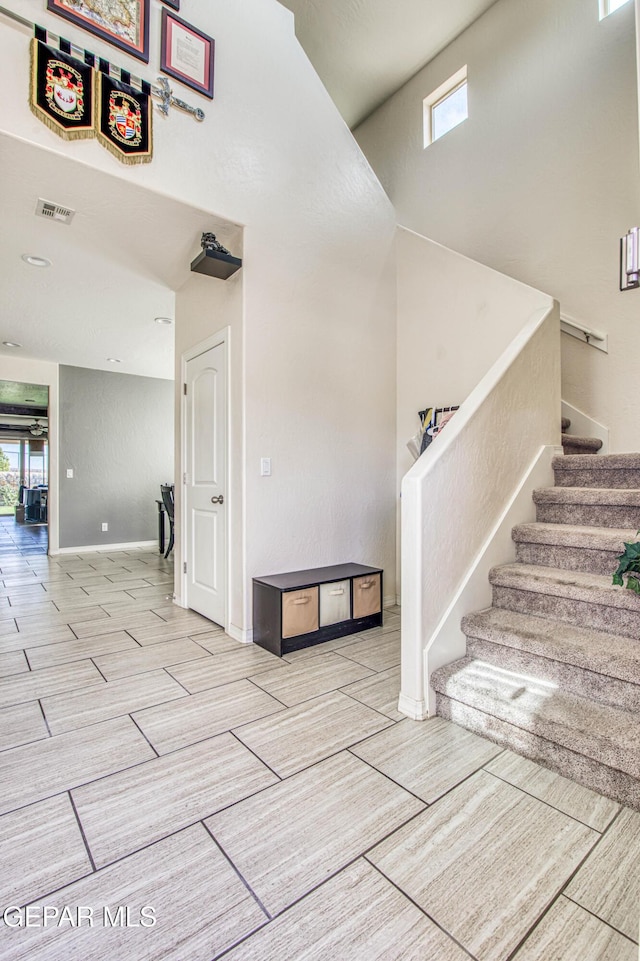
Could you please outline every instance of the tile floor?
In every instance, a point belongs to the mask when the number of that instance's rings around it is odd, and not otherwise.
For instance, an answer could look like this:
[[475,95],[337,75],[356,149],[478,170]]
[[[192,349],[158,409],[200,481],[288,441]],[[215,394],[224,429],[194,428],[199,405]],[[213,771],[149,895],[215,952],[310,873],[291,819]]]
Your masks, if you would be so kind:
[[156,553],[139,551],[46,557],[46,529],[19,528],[0,521],[0,911],[0,957],[5,961],[61,961],[102,957],[111,961],[214,961],[298,961],[361,961],[636,961],[640,894],[640,816],[437,717],[419,725],[403,718],[396,709],[399,680],[399,610],[386,613],[384,627],[279,659],[258,648],[241,646],[204,618],[171,605],[171,565]]

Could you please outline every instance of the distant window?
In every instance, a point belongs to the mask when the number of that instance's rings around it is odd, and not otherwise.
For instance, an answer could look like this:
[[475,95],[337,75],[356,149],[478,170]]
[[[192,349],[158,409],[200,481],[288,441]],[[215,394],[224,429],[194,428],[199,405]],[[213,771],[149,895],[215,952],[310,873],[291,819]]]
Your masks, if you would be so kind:
[[467,86],[467,69],[466,65],[442,84],[427,97],[423,100],[424,135],[424,147],[428,146],[468,118]]
[[613,13],[629,1],[630,0],[600,0],[600,20]]

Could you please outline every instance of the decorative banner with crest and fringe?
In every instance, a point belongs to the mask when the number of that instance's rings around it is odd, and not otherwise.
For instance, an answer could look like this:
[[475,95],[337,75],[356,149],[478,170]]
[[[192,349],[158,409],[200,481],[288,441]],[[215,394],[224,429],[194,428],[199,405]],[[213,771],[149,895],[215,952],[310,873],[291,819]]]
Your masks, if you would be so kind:
[[35,116],[51,130],[66,140],[95,138],[121,162],[127,164],[149,163],[153,158],[152,129],[153,96],[159,100],[158,109],[167,117],[171,105],[188,112],[200,123],[205,119],[205,112],[174,96],[166,78],[159,78],[156,86],[72,43],[66,39],[50,33],[43,27],[0,7],[0,12],[33,29],[35,38],[31,40],[30,107]]
[[[152,138],[152,107],[149,89],[140,91],[125,82],[115,80],[106,72],[100,71],[98,75],[97,90],[97,121],[96,128],[98,141],[124,164],[137,164],[151,162],[153,153]],[[125,79],[129,79],[129,75],[122,71]]]
[[70,55],[70,52],[56,49],[35,38],[31,42],[30,108],[35,115],[51,130],[67,141],[95,137],[95,104],[93,64],[88,64]]

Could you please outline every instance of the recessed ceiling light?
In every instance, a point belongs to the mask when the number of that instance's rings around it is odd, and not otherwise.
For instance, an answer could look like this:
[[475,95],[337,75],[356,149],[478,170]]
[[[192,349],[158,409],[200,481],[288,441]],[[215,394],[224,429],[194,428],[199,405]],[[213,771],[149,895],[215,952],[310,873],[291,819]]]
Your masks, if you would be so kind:
[[172,318],[168,317],[154,317],[155,322],[159,325],[168,326],[173,324]]
[[34,255],[24,254],[20,257],[23,261],[32,266],[39,267],[47,267],[51,266],[51,261],[46,258]]
[[22,344],[15,342],[4,341],[3,344],[5,347],[14,348],[21,348]]
[[107,358],[107,361],[111,363],[118,364],[122,362],[121,359],[115,358]]

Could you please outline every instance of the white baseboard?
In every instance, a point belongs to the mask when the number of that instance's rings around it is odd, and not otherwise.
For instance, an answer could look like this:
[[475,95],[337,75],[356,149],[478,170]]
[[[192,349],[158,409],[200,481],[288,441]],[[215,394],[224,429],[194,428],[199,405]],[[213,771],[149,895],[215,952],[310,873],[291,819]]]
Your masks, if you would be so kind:
[[424,720],[428,718],[429,714],[427,703],[423,700],[416,700],[400,693],[398,705],[398,710],[407,717],[414,720]]
[[53,556],[67,554],[77,554],[120,551],[147,550],[151,548],[158,548],[158,540],[150,540],[152,541],[122,543],[116,544],[85,545],[73,547],[66,547],[48,551]]
[[[517,487],[479,552],[474,558],[452,601],[426,646],[426,672],[427,678],[440,667],[464,657],[466,653],[466,638],[460,629],[463,615],[491,606],[492,592],[488,577],[490,569],[499,564],[510,563],[515,560],[515,546],[512,539],[512,528],[517,524],[535,521],[535,506],[532,499],[532,491],[537,488],[553,486],[554,481],[551,463],[554,456],[562,453],[562,447],[546,446],[541,449]],[[428,714],[435,714],[435,691],[428,685]]]
[[233,624],[229,624],[226,632],[229,636],[243,644],[248,644],[253,643],[253,629],[244,630]]
[[573,406],[562,400],[561,409],[562,416],[567,418],[571,421],[571,425],[569,429],[569,434],[585,437],[594,437],[602,440],[602,446],[598,454],[607,454],[609,451],[609,429]]

